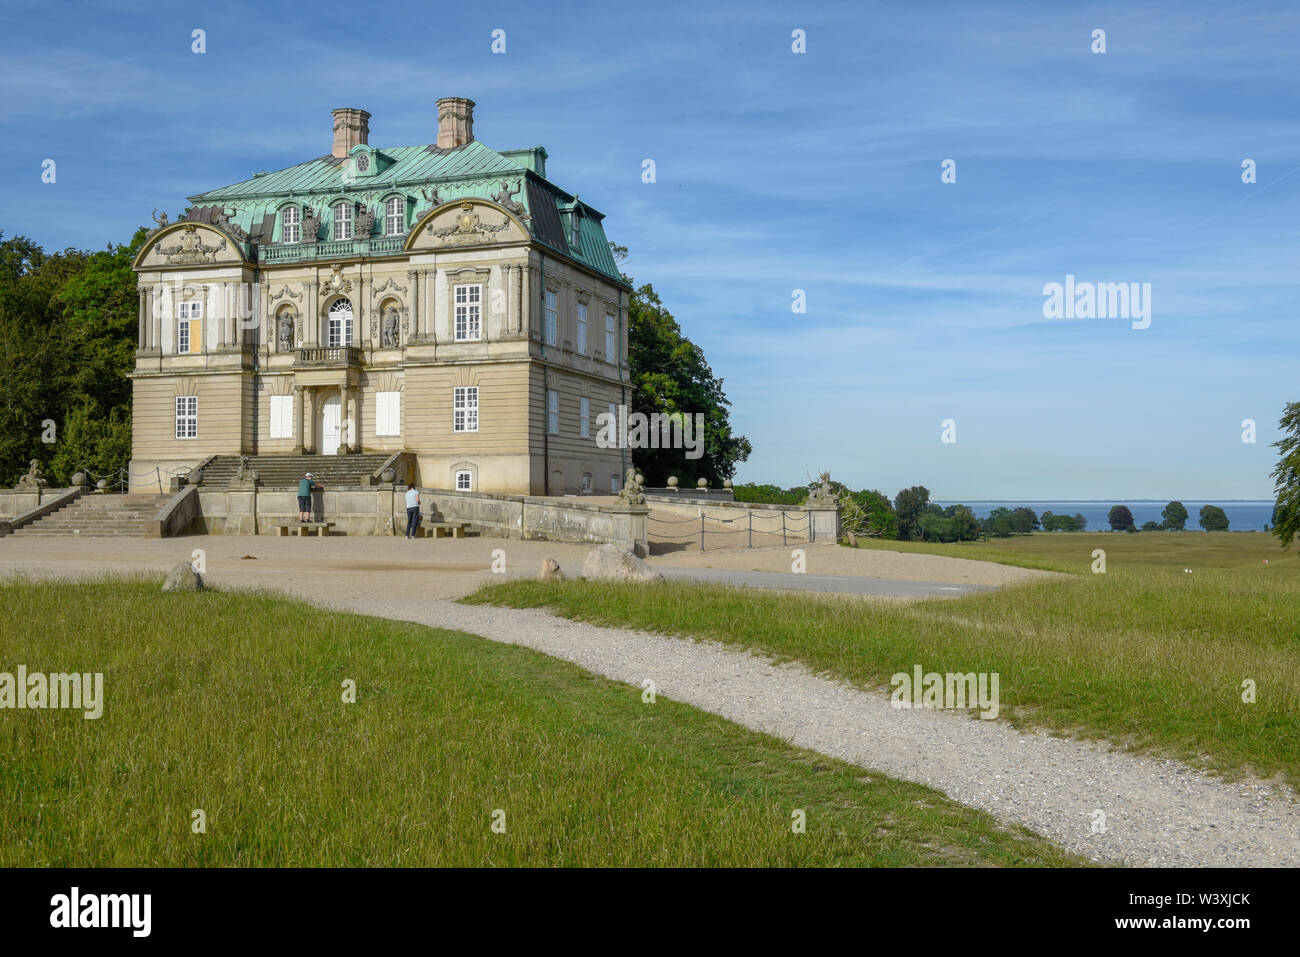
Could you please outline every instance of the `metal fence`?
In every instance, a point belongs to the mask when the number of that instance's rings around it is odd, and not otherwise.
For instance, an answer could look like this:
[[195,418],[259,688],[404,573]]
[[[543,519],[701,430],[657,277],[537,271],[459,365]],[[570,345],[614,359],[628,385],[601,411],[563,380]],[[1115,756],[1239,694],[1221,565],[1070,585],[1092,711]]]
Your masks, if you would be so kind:
[[[813,542],[811,513],[802,510],[793,520],[786,510],[775,513],[769,510],[749,511],[730,519],[706,515],[701,508],[698,518],[670,519],[648,515],[650,542],[671,542],[686,546],[698,543],[701,551],[707,550],[707,542],[719,547],[755,547],[754,538],[756,531],[760,536],[760,544],[775,544],[774,541],[764,543],[761,537],[780,535],[783,547],[791,542]],[[709,525],[726,527],[709,529]]]

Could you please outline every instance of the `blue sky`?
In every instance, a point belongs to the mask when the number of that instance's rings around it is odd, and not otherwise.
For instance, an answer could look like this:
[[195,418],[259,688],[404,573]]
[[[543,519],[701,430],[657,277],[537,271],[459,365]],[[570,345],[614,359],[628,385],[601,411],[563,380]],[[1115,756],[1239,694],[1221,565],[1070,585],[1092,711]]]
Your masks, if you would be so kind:
[[[372,112],[370,142],[380,147],[433,141],[437,97],[458,94],[476,100],[475,136],[497,150],[544,144],[550,178],[604,212],[610,238],[631,248],[630,274],[653,285],[726,383],[735,425],[755,446],[736,478],[794,485],[825,469],[855,488],[927,484],[937,499],[1271,498],[1277,419],[1297,387],[1297,253],[1300,246],[1300,8],[1263,2],[1238,11],[1212,3],[618,4],[148,4],[49,5],[9,1],[0,13],[0,228],[55,248],[125,241],[155,208],[181,211],[185,196],[329,152],[331,108],[352,105]],[[1137,331],[1122,319],[1044,320],[1044,283],[1078,281],[1152,283],[1152,325]],[[42,159],[57,160],[57,184],[40,183]],[[192,30],[206,30],[207,53],[191,54]],[[1107,53],[1091,53],[1092,30],[1105,29]],[[1257,162],[1257,183],[1241,183],[1243,159]],[[492,30],[506,31],[506,53],[490,52]],[[957,182],[941,183],[942,160],[956,161]],[[806,291],[807,313],[791,312],[792,290]],[[956,443],[941,442],[942,420],[956,420]],[[792,53],[792,30],[806,31],[807,53]],[[1257,422],[1257,442],[1242,443],[1242,420]],[[657,183],[642,183],[643,159],[656,161]]]

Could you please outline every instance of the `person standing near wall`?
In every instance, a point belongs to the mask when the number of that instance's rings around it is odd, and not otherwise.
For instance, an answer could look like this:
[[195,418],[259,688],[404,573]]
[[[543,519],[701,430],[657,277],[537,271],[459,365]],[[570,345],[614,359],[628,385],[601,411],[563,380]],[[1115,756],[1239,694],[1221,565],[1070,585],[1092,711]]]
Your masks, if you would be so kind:
[[321,487],[315,484],[313,473],[307,472],[304,478],[299,481],[298,492],[299,522],[304,523],[311,521],[312,502],[311,497],[313,491]]
[[415,539],[419,523],[420,503],[419,492],[413,484],[408,484],[405,498],[407,518],[406,539]]

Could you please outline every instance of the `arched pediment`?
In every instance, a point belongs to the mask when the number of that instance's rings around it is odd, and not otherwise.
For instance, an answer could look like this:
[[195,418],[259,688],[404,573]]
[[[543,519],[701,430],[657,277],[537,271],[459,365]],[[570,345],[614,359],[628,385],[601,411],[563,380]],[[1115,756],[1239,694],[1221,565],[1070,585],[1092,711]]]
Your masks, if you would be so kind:
[[529,242],[531,237],[527,229],[516,216],[495,203],[477,198],[463,198],[450,201],[428,212],[410,232],[405,246],[406,250],[439,249]]
[[189,268],[216,265],[238,265],[246,262],[238,240],[219,226],[183,220],[160,229],[149,236],[133,264],[134,269],[185,267]]

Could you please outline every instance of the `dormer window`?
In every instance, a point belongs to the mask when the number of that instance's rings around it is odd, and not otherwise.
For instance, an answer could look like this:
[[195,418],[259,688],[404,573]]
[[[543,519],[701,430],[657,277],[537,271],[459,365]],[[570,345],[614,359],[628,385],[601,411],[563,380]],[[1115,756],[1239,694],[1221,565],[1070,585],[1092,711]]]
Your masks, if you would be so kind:
[[399,196],[395,196],[388,199],[386,203],[385,228],[385,233],[391,236],[405,233],[405,200]]
[[580,245],[579,241],[581,208],[575,205],[571,214],[571,240],[570,245],[576,251]]
[[351,240],[353,236],[353,208],[351,203],[343,201],[336,204],[334,208],[334,233],[333,237],[335,241]]
[[295,206],[285,207],[282,213],[282,243],[299,243],[301,239],[301,210]]

